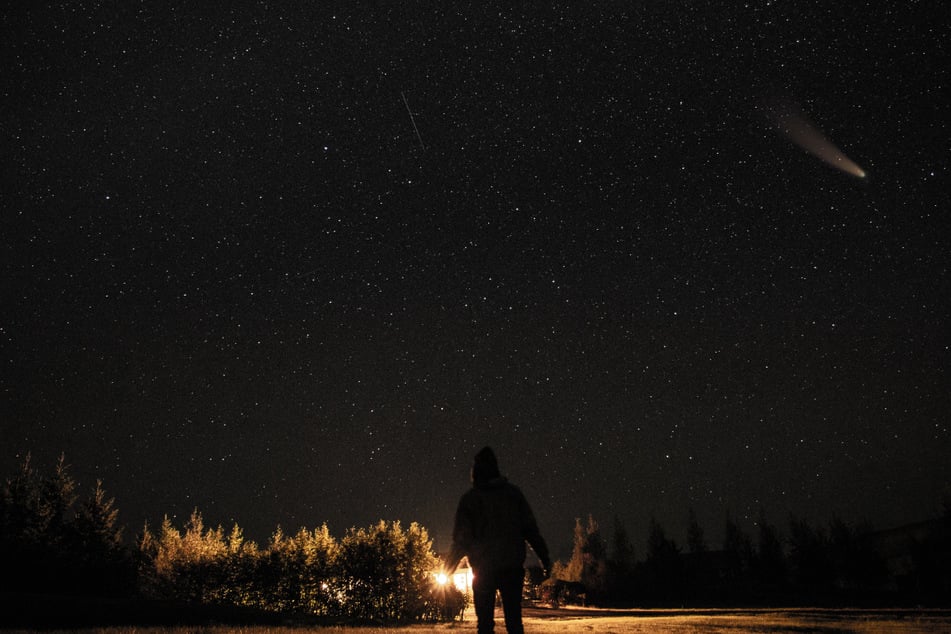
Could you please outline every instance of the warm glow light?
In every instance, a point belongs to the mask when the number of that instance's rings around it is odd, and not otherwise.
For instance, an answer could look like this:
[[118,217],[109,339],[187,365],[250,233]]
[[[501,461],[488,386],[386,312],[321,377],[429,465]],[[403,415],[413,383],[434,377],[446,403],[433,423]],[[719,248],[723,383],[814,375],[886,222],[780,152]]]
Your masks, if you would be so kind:
[[472,590],[473,575],[472,570],[468,565],[467,561],[464,557],[461,564],[449,575],[445,568],[432,572],[433,577],[436,584],[441,587],[445,587],[451,585],[464,594],[471,594]]
[[467,594],[471,593],[473,576],[471,568],[467,567],[458,570],[454,574],[452,580],[453,585],[461,592]]

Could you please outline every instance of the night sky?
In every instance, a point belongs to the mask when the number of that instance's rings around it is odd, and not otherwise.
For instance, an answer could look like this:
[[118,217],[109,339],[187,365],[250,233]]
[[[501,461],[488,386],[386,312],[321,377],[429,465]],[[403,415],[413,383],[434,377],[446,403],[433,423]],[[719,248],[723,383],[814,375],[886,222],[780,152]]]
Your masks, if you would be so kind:
[[[327,522],[335,535],[382,519],[420,522],[445,550],[457,499],[467,487],[472,456],[484,443],[495,447],[503,472],[523,488],[556,555],[569,549],[575,518],[592,514],[609,531],[617,514],[641,553],[651,516],[682,544],[692,507],[715,547],[728,513],[746,528],[763,512],[782,529],[791,514],[821,523],[835,517],[885,528],[934,516],[951,488],[951,264],[949,202],[948,30],[937,2],[697,2],[684,0],[582,3],[248,2],[234,8],[185,3],[18,2],[0,12],[0,463],[9,475],[27,452],[48,473],[62,451],[85,493],[101,478],[132,534],[168,515],[180,526],[196,506],[211,525],[237,523],[262,543],[279,523],[286,531]],[[828,165],[784,135],[777,108],[796,109],[867,174],[863,178]]]

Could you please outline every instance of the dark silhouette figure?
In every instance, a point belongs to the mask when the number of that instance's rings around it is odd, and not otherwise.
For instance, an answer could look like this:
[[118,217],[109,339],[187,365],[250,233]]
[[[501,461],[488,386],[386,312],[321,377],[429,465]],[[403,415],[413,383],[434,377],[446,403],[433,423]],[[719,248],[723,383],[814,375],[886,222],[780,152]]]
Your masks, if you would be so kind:
[[527,541],[540,559],[546,576],[550,570],[550,559],[547,546],[539,531],[535,517],[522,491],[500,474],[496,457],[491,448],[485,447],[476,454],[471,473],[472,488],[463,495],[456,511],[452,546],[448,561],[448,573],[452,573],[463,556],[467,557],[473,572],[473,600],[476,612],[479,634],[491,634],[494,630],[494,611],[496,591],[501,594],[506,629],[509,634],[523,634],[521,600]]

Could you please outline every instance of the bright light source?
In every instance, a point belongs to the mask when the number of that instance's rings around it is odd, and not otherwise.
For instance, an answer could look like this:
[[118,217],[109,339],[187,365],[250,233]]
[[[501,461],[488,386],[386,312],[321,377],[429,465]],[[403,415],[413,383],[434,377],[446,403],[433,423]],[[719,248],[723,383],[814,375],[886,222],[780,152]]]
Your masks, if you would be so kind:
[[435,574],[437,584],[441,586],[446,585],[449,581],[449,577],[444,573],[440,572]]

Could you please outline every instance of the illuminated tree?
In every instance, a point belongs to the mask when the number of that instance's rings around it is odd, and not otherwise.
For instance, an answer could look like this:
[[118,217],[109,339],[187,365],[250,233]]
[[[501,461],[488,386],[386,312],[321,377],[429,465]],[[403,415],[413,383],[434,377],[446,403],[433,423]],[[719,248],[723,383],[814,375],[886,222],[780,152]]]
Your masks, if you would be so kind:
[[222,602],[240,606],[250,606],[263,607],[260,597],[261,593],[258,588],[260,552],[256,543],[245,539],[242,530],[236,522],[225,539],[226,547],[220,567],[223,586],[218,594]]
[[607,552],[606,545],[601,535],[599,527],[593,516],[589,515],[586,525],[582,523],[580,518],[576,518],[572,555],[569,561],[563,566],[559,566],[557,570],[557,578],[569,582],[580,582],[586,586],[602,586],[606,568]]
[[571,558],[566,564],[557,566],[553,572],[555,577],[561,580],[569,582],[580,582],[584,565],[584,553],[586,537],[585,529],[581,522],[581,518],[576,518],[573,536],[573,546]]
[[556,562],[552,568],[552,579],[582,586],[584,591],[579,590],[585,601],[604,599],[608,592],[609,578],[609,569],[607,545],[601,534],[599,526],[593,516],[589,515],[587,523],[583,524],[580,518],[576,518],[574,531],[572,555],[567,563]]
[[227,577],[225,561],[229,546],[225,541],[223,528],[205,529],[201,513],[195,508],[182,532],[173,526],[169,518],[165,516],[157,538],[147,534],[142,539],[141,548],[148,548],[151,561],[145,572],[145,587],[148,592],[162,598],[168,598],[200,603],[226,603],[227,593],[223,588]]
[[381,520],[378,524],[367,529],[350,529],[341,542],[340,579],[344,608],[348,615],[362,620],[383,621],[419,620],[427,614],[432,597],[432,573],[436,566],[436,560],[431,548],[431,542],[425,529],[414,523],[405,532],[398,521],[390,523]]
[[336,570],[339,546],[329,532],[328,526],[324,525],[312,531],[302,528],[293,536],[287,537],[279,528],[272,536],[269,544],[261,558],[259,572],[262,582],[262,607],[279,611],[326,615],[339,612],[339,601],[335,589],[337,585]]
[[607,589],[607,546],[601,534],[599,526],[590,514],[584,536],[584,540],[582,548],[583,562],[581,573],[581,583],[585,586],[588,600],[596,603],[605,596]]
[[339,555],[339,544],[331,535],[326,523],[312,531],[301,530],[296,537],[304,554],[305,569],[301,579],[302,599],[309,612],[317,614],[332,614],[339,611],[339,606],[337,570]]
[[140,542],[143,589],[148,596],[200,603],[215,603],[254,607],[277,612],[328,615],[339,614],[373,621],[404,621],[439,615],[432,592],[432,573],[436,566],[431,541],[423,528],[414,523],[405,531],[399,522],[382,522],[368,529],[351,529],[342,541],[335,541],[326,525],[312,531],[302,528],[292,537],[277,528],[265,549],[261,550],[252,542],[246,541],[237,524],[226,537],[222,528],[206,529],[197,509],[180,532],[166,516],[157,536],[146,527]]

